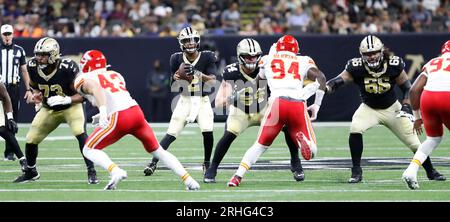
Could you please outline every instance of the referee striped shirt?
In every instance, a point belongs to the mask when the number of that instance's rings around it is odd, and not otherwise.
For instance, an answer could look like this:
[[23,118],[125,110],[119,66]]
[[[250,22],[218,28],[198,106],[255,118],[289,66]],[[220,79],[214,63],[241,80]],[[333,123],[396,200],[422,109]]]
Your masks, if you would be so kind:
[[5,44],[0,44],[1,53],[0,54],[0,60],[1,82],[6,85],[13,84],[18,84],[20,81],[20,66],[26,64],[26,58],[25,60],[26,55],[24,49],[20,46],[13,44],[9,46],[3,45]]

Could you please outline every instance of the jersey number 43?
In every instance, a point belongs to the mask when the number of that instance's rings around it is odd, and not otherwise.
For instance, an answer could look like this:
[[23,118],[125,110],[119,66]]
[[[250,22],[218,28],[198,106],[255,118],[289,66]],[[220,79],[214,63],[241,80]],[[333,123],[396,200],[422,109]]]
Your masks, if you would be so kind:
[[125,84],[121,79],[117,73],[113,73],[108,75],[100,74],[98,75],[99,81],[100,84],[102,88],[106,89],[113,93],[121,91],[127,91],[126,87],[125,89]]

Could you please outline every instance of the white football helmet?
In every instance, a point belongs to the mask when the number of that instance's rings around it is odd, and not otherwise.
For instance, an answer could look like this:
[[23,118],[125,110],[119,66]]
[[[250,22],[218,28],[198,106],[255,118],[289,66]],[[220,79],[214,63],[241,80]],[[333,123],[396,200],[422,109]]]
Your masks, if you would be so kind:
[[261,48],[259,44],[256,40],[249,38],[245,38],[238,43],[237,48],[237,55],[239,62],[240,65],[244,65],[247,69],[252,70],[254,70],[257,66],[261,58],[262,52]]
[[44,37],[39,40],[36,44],[34,48],[34,54],[48,54],[49,56],[48,63],[50,64],[54,64],[59,58],[60,60],[60,48],[58,43],[55,39],[48,37]]
[[181,50],[184,52],[190,53],[194,53],[195,51],[199,50],[200,46],[200,35],[197,31],[190,27],[185,27],[187,28],[182,29],[179,34],[177,38],[179,42]]
[[383,56],[384,46],[380,39],[375,36],[371,35],[367,35],[361,42],[359,48],[360,53],[362,57],[363,62],[370,68],[375,69],[379,67],[382,62]]

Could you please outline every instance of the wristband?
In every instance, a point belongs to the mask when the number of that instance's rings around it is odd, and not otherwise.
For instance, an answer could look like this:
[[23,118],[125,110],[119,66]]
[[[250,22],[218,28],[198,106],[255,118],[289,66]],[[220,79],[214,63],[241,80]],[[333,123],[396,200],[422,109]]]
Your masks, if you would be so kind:
[[315,100],[314,104],[315,104],[319,106],[321,106],[321,105],[325,92],[324,90],[318,89],[316,92],[315,96]]
[[100,106],[99,109],[98,107],[100,115],[105,114],[107,114],[107,110],[106,106],[102,105],[104,106]]
[[6,112],[7,118],[8,119],[13,119],[13,113],[12,112],[8,112],[7,114]]

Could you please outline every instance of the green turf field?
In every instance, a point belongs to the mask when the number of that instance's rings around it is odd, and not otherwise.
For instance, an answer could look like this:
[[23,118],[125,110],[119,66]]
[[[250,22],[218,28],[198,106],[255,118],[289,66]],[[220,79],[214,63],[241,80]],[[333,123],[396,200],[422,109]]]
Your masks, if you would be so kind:
[[[15,184],[11,183],[20,173],[18,161],[10,162],[0,161],[0,201],[156,201],[212,201],[216,202],[265,201],[275,202],[280,201],[450,201],[450,182],[432,182],[427,179],[424,170],[419,171],[420,190],[409,191],[401,179],[402,172],[408,165],[412,154],[390,131],[383,127],[377,127],[367,132],[364,137],[365,146],[363,156],[364,182],[359,184],[347,184],[347,180],[350,175],[350,155],[347,142],[348,126],[315,126],[319,150],[317,158],[311,161],[303,161],[306,177],[305,182],[295,182],[289,169],[289,152],[284,143],[284,138],[280,135],[269,150],[263,155],[251,171],[246,174],[239,188],[227,188],[226,183],[235,171],[243,155],[256,139],[257,127],[250,128],[233,143],[219,170],[216,184],[203,184],[202,178],[201,164],[203,160],[203,151],[202,138],[198,128],[192,127],[186,128],[177,141],[172,144],[169,151],[176,155],[192,176],[200,182],[202,190],[188,192],[178,177],[161,164],[155,174],[149,177],[143,176],[142,170],[151,157],[145,151],[138,140],[128,136],[106,149],[107,154],[128,173],[128,178],[120,183],[116,191],[103,191],[108,179],[108,173],[97,166],[100,185],[87,185],[85,166],[80,155],[76,141],[71,135],[69,127],[61,127],[51,134],[49,138],[40,145],[37,167],[41,175],[39,180],[31,183]],[[450,155],[448,138],[445,138],[442,144],[432,155],[436,168],[446,176],[450,176]],[[24,150],[27,127],[21,126],[18,137],[22,150]],[[152,127],[160,140],[164,134],[166,127]],[[223,127],[215,127],[215,144],[219,140],[223,132]],[[3,153],[3,141],[0,149]]]

